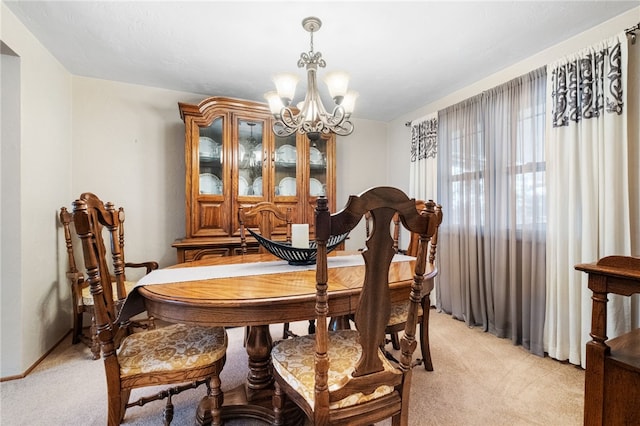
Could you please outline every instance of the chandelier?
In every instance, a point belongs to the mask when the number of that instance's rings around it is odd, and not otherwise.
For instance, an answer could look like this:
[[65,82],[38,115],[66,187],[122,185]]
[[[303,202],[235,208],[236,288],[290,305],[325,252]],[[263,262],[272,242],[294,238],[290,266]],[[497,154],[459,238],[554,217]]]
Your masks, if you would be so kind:
[[264,95],[268,102],[270,109],[276,120],[273,126],[274,133],[279,136],[288,136],[296,132],[307,135],[309,139],[313,141],[318,139],[321,133],[327,134],[331,132],[343,136],[351,134],[354,128],[350,118],[358,94],[353,91],[347,91],[349,74],[339,71],[327,73],[324,79],[335,104],[331,113],[327,112],[321,100],[317,85],[316,74],[318,67],[323,68],[327,65],[320,52],[313,52],[313,33],[321,27],[321,19],[314,17],[307,17],[302,22],[303,28],[310,33],[310,51],[301,53],[297,68],[307,67],[307,92],[303,101],[297,104],[295,110],[290,106],[295,94],[296,85],[299,79],[295,74],[280,74],[275,76],[273,80],[276,86],[276,91],[269,92]]

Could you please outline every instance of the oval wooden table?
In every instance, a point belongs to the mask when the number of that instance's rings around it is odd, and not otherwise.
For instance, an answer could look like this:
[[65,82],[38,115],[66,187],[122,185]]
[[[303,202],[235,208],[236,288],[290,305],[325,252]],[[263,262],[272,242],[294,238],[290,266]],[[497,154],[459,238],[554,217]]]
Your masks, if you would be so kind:
[[[273,388],[270,351],[273,344],[268,325],[315,319],[315,266],[309,267],[291,267],[287,272],[195,280],[157,284],[150,282],[138,288],[138,294],[144,298],[144,304],[149,315],[167,322],[230,327],[235,326],[250,326],[246,347],[249,371],[245,385],[230,392],[225,392],[223,412],[223,418],[251,418],[272,421],[271,397]],[[328,292],[329,315],[334,318],[345,317],[355,311],[364,275],[364,265],[348,266],[332,265],[348,258],[331,260],[335,257],[354,255],[361,259],[359,252],[335,252],[329,262]],[[389,274],[392,301],[407,300],[413,275],[414,260],[405,257],[392,263]],[[264,262],[270,262],[280,260],[269,254],[249,254],[251,255],[210,258],[198,261],[175,265],[168,269]],[[200,420],[207,405],[206,397],[197,412]],[[292,424],[300,419],[291,412]]]

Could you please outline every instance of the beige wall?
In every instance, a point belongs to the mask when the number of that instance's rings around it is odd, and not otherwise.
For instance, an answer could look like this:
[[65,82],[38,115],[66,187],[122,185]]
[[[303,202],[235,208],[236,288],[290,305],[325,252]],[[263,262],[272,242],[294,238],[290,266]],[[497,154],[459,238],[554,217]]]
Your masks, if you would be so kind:
[[[343,208],[350,194],[357,194],[373,186],[384,185],[388,182],[386,171],[388,159],[386,155],[387,124],[377,121],[353,119],[355,129],[351,135],[337,138],[337,180],[338,184],[336,201],[338,209]],[[346,250],[356,250],[364,247],[365,233],[364,222],[361,222],[350,234],[345,246]]]
[[20,374],[30,367],[64,335],[70,327],[71,309],[68,284],[63,280],[65,267],[58,256],[61,243],[56,227],[56,213],[62,200],[69,199],[71,192],[71,133],[72,123],[71,76],[27,30],[2,3],[0,7],[1,23],[1,40],[18,56],[19,113],[14,116],[19,118],[19,140],[3,140],[3,153],[7,143],[16,145],[11,157],[2,157],[2,169],[15,171],[19,175],[6,177],[3,172],[2,191],[2,211],[6,213],[10,209],[19,212],[20,221],[12,224],[15,228],[1,230],[2,249],[1,318],[1,377]]
[[[197,103],[206,96],[82,77],[73,77],[73,156],[72,195],[77,198],[82,192],[93,192],[102,199],[111,201],[125,208],[126,257],[130,261],[157,260],[163,267],[176,262],[176,254],[171,245],[175,239],[184,236],[185,223],[184,196],[184,125],[180,118],[177,103],[181,101]],[[73,199],[64,200],[70,205]]]

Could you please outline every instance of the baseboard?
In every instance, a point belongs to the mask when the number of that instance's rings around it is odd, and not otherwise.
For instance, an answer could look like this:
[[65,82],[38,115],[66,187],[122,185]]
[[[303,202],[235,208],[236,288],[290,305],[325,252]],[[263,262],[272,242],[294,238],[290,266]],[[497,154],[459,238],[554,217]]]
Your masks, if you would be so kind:
[[57,348],[59,344],[63,342],[66,338],[72,331],[70,328],[69,331],[63,335],[61,339],[56,343],[33,364],[22,374],[12,376],[0,377],[0,382],[15,380],[24,378],[40,364],[51,352]]

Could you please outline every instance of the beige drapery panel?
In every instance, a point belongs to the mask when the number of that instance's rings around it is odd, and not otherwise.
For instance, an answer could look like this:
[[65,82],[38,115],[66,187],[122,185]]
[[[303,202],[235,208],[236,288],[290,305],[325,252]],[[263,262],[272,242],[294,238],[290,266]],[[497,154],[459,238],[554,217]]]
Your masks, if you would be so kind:
[[[640,193],[638,134],[629,140],[628,119],[638,120],[637,98],[634,113],[629,112],[628,61],[628,42],[624,32],[548,65],[549,105],[548,109],[547,172],[548,219],[546,252],[547,260],[547,301],[545,335],[545,351],[554,358],[585,366],[585,346],[589,339],[591,316],[591,292],[587,287],[587,275],[574,269],[575,264],[593,262],[607,255],[633,255],[632,246],[638,247],[638,209]],[[608,304],[608,338],[640,325],[640,297],[627,298],[612,295]],[[631,74],[638,79],[637,69]]]
[[413,198],[425,200],[432,199],[437,201],[437,158],[438,146],[437,129],[438,125],[437,114],[433,114],[411,124],[410,178],[409,193]]

